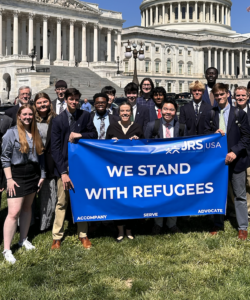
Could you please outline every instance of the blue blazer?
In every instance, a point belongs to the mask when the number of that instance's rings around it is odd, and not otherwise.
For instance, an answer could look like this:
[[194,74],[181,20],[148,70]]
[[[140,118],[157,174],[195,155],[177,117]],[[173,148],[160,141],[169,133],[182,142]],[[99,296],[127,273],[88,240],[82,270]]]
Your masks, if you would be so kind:
[[[150,107],[149,110],[150,122],[154,121],[154,120],[158,119],[158,115],[155,109],[155,107]],[[178,121],[177,113],[175,116],[175,120]]]
[[[202,97],[202,100],[211,105],[210,99],[208,93],[207,89],[207,85],[205,85],[205,91]],[[231,93],[229,90],[230,96],[228,97],[228,101],[232,107],[232,104]],[[214,100],[214,104],[213,107],[217,107],[218,105],[216,101],[217,100]]]
[[146,127],[150,120],[149,114],[149,110],[148,107],[140,104],[137,104],[137,107],[136,114],[134,122],[140,125],[143,130],[143,132],[145,131]]
[[205,124],[205,120],[206,112],[211,110],[211,105],[206,103],[207,102],[202,101],[201,104],[197,120],[197,123],[196,120],[195,111],[193,105],[194,101],[190,101],[190,102],[181,107],[180,110],[179,122],[180,124],[184,124],[186,125],[186,129],[185,136],[191,136],[204,134]]
[[[145,139],[149,139],[152,138],[153,134],[154,124],[155,126],[155,121],[149,122],[146,128],[145,133],[144,132]],[[175,118],[174,121],[174,137],[179,137],[179,123]],[[161,117],[161,121],[158,133],[161,139],[162,138],[163,140],[163,131],[162,126],[163,124],[162,119]],[[157,138],[156,136],[155,138]]]
[[[240,127],[236,124],[235,113],[236,108],[231,105],[228,121],[227,130],[227,134],[228,152],[233,152],[238,156],[229,166],[230,170],[235,173],[239,173],[245,171],[250,165],[249,156],[248,158],[247,150],[250,144],[250,127],[248,123],[248,118],[246,113],[242,110],[239,111],[239,115],[238,120],[241,125]],[[207,112],[205,119],[205,129],[204,133],[209,134],[214,133],[219,127],[219,111],[218,106],[212,109],[215,111],[215,115],[212,126],[210,125],[211,115],[210,111]]]
[[[61,174],[68,171],[68,143],[70,132],[70,128],[67,114],[65,109],[61,114],[57,116],[52,120],[51,143],[51,155],[54,160],[55,164],[55,169],[54,174],[60,178]],[[82,139],[97,139],[98,135],[95,127],[91,118],[91,114],[85,111],[77,109],[75,131],[75,133],[82,133]]]

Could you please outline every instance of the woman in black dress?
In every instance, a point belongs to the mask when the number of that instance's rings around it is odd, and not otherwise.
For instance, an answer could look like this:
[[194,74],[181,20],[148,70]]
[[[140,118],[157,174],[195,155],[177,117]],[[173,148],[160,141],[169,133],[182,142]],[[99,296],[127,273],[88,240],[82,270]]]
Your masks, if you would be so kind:
[[3,254],[6,260],[13,264],[16,260],[12,254],[10,248],[12,240],[16,231],[18,217],[20,222],[20,237],[19,246],[23,246],[28,250],[36,248],[28,241],[27,236],[31,219],[31,208],[35,194],[42,186],[45,177],[43,149],[42,141],[36,124],[34,108],[30,104],[25,104],[18,109],[17,116],[17,125],[9,129],[3,137],[1,161],[5,174],[7,182],[7,190],[8,212],[4,225],[4,249]]
[[[132,112],[133,114],[131,103],[125,102],[120,105],[118,112],[121,120],[113,124],[108,127],[106,135],[106,139],[116,139],[114,140],[123,139],[143,139],[144,137],[143,132],[141,126],[131,121]],[[115,223],[118,229],[118,233],[117,242],[121,242],[124,237],[124,224],[126,228],[126,235],[128,239],[133,240],[134,236],[132,235],[132,231],[134,220],[116,220]]]

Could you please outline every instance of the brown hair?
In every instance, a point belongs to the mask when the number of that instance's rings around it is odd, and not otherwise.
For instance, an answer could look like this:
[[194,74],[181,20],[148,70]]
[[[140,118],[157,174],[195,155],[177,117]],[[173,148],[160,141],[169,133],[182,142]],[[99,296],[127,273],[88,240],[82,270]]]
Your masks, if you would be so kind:
[[234,93],[234,99],[235,97],[237,89],[238,90],[245,90],[246,91],[246,95],[249,96],[249,94],[247,88],[243,86],[239,86],[235,88]]
[[41,137],[37,128],[34,109],[31,105],[27,104],[21,106],[18,111],[17,114],[17,127],[19,135],[19,142],[21,146],[20,149],[21,154],[22,153],[26,153],[26,155],[29,151],[29,145],[27,141],[26,136],[25,129],[20,119],[19,118],[22,111],[22,110],[27,108],[31,110],[33,114],[33,119],[31,125],[31,133],[33,141],[32,153],[33,152],[34,154],[34,148],[36,149],[36,153],[40,156],[43,152],[43,145]]
[[229,91],[229,86],[230,85],[221,83],[217,83],[213,86],[212,91],[213,95],[214,94],[220,90],[224,90],[227,94]]
[[43,120],[36,108],[36,101],[37,101],[42,98],[49,100],[50,104],[50,106],[47,117],[47,122],[45,123],[49,124],[52,118],[53,118],[57,115],[56,114],[54,111],[50,98],[47,93],[41,92],[37,94],[36,95],[34,99],[35,109],[35,118],[38,123],[41,123]]

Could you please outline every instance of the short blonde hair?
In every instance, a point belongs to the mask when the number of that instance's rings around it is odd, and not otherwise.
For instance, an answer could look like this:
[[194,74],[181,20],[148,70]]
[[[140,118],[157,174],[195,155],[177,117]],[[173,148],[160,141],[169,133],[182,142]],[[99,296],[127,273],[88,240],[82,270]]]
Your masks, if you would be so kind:
[[249,95],[247,88],[244,86],[239,86],[235,88],[234,93],[234,99],[237,91],[238,90],[245,90],[248,97]]
[[197,80],[195,81],[194,81],[189,85],[189,89],[192,90],[200,90],[205,91],[205,86],[201,81]]

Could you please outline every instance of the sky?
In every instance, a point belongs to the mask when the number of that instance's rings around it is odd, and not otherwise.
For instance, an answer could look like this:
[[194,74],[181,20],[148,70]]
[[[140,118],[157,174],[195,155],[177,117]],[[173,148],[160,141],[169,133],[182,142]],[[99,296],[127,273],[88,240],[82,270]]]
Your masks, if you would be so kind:
[[[95,3],[99,4],[99,7],[105,9],[110,9],[110,10],[122,12],[124,21],[126,20],[123,27],[128,27],[136,25],[140,25],[141,20],[139,7],[143,0],[127,0],[123,1],[119,0],[89,0],[85,2]],[[247,7],[250,6],[250,0],[232,0],[233,5],[232,6],[232,29],[238,33],[250,33],[250,11],[249,14],[246,10]]]

